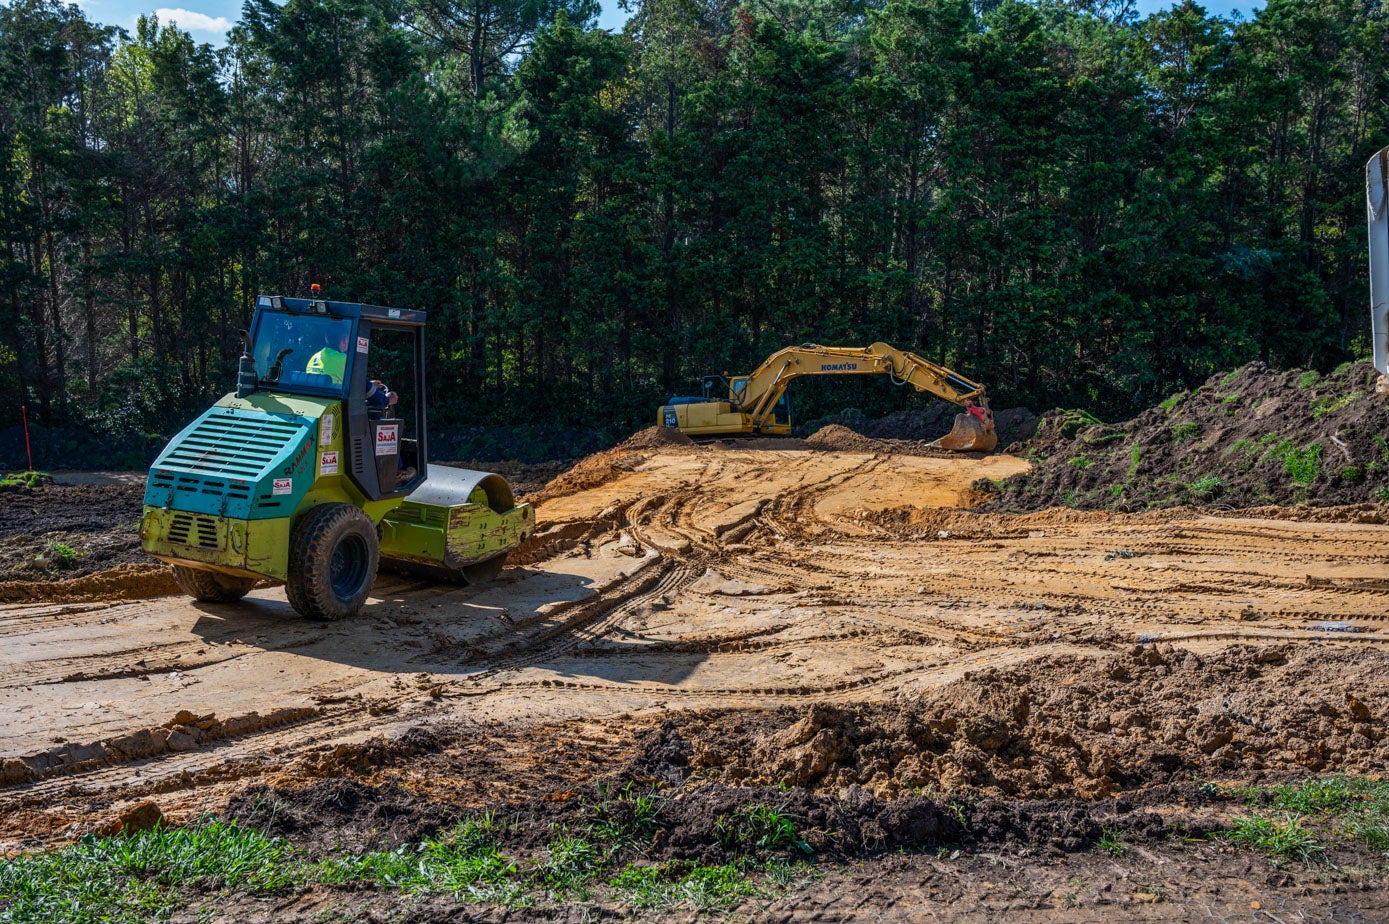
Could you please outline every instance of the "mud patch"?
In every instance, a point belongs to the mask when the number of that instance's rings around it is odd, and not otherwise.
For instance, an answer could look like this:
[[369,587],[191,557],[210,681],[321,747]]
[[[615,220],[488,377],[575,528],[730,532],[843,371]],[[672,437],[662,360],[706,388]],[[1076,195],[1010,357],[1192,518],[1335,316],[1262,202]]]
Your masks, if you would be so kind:
[[1338,505],[1389,501],[1389,401],[1373,391],[1377,374],[1368,363],[1348,364],[1327,377],[1299,370],[1278,372],[1257,361],[1227,374],[1215,375],[1193,392],[1183,392],[1129,421],[1106,425],[1077,412],[1052,412],[1044,417],[1036,437],[1011,449],[1035,462],[1031,471],[986,488],[998,492],[992,509],[1020,511],[1061,504],[1086,509],[1132,510],[1188,504],[1239,508],[1289,504]]
[[109,569],[118,564],[150,562],[139,546],[138,527],[142,512],[143,486],[127,484],[50,484],[0,493],[0,580],[57,581]]

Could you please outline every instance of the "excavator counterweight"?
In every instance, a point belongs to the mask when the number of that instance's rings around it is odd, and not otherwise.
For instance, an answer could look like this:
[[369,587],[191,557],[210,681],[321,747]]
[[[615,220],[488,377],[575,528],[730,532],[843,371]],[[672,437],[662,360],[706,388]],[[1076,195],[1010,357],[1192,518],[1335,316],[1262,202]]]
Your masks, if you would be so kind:
[[726,379],[722,376],[705,376],[703,397],[675,397],[658,411],[658,425],[679,429],[691,437],[749,436],[756,435],[783,436],[791,433],[791,417],[787,387],[792,380],[801,376],[886,374],[897,385],[909,385],[919,392],[927,392],[964,407],[965,412],[956,416],[951,432],[930,444],[950,451],[990,451],[997,447],[997,437],[983,386],[913,353],[897,349],[883,342],[864,347],[825,347],[814,343],[785,348],[771,355],[751,374]]

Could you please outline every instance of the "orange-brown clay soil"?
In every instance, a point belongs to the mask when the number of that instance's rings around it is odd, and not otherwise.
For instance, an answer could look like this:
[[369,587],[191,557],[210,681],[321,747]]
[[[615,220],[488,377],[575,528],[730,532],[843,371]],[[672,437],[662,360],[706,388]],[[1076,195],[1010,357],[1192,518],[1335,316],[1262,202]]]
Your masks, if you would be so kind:
[[[342,778],[459,810],[572,790],[622,767],[664,768],[728,786],[793,786],[808,799],[871,799],[878,807],[925,792],[1033,804],[1116,805],[1166,787],[1166,808],[1194,800],[1192,780],[1241,781],[1343,771],[1377,775],[1389,768],[1389,505],[1320,510],[1171,510],[1123,515],[1058,509],[1023,515],[970,513],[977,479],[1003,479],[1028,467],[1020,458],[765,448],[759,444],[620,448],[578,464],[539,495],[541,531],[491,585],[463,588],[382,576],[364,612],[343,624],[306,622],[290,611],[281,589],[259,589],[239,605],[199,604],[179,595],[132,597],[132,580],[60,598],[0,604],[0,845],[9,850],[62,842],[146,798],[175,820],[223,810],[251,786],[277,792]],[[960,886],[912,860],[879,871],[921,903]],[[1043,893],[1082,892],[1118,875],[1094,857],[1086,884],[1031,870]],[[824,906],[858,880],[846,867],[806,896]],[[1201,862],[1176,861],[1163,875],[1200,878]],[[1037,849],[1068,836],[1051,829],[1026,843]],[[1383,888],[1345,907],[1384,899]]]

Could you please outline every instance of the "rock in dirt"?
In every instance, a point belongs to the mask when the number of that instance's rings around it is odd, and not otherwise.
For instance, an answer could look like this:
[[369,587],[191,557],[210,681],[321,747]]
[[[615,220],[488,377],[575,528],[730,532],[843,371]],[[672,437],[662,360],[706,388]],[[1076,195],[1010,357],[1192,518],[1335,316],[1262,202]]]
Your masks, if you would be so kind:
[[154,829],[163,821],[162,812],[154,802],[144,801],[122,810],[114,819],[99,827],[98,833],[107,836],[122,835],[131,835]]

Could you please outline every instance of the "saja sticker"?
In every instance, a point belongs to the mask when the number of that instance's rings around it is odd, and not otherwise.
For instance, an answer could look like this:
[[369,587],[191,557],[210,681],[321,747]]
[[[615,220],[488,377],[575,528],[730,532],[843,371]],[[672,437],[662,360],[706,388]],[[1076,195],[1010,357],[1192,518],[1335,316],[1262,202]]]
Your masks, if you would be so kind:
[[376,445],[375,454],[378,456],[398,454],[398,424],[385,424],[378,427],[376,434]]
[[293,478],[278,478],[273,480],[272,485],[272,495],[287,495],[292,493],[293,487]]
[[321,452],[319,473],[323,475],[336,474],[339,472],[339,454],[337,451]]

